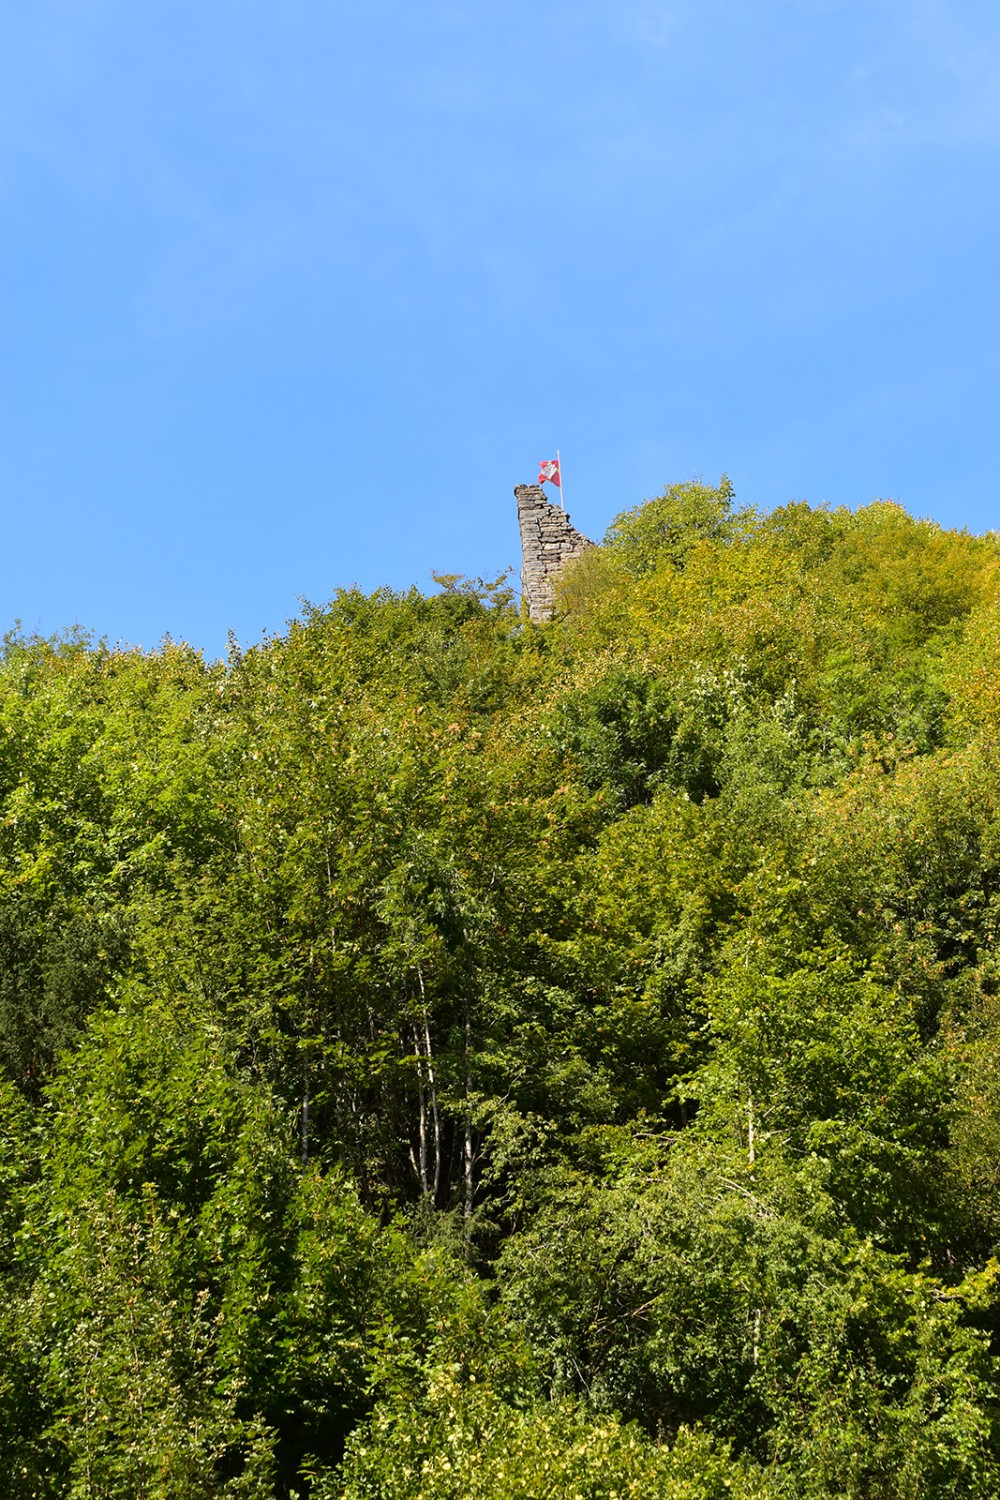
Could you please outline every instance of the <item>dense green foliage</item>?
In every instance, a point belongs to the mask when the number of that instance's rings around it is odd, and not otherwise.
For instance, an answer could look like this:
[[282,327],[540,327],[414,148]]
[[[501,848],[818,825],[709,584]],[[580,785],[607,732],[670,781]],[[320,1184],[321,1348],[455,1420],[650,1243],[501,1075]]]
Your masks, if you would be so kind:
[[344,593],[224,665],[168,641],[151,655],[67,639],[7,638],[0,666],[0,1469],[11,1500],[273,1500],[722,1499],[993,1500],[1000,1478],[1000,547],[876,504],[854,513],[791,505],[767,515],[737,508],[728,482],[680,485],[616,519],[604,544],[566,571],[559,619],[539,628],[523,619],[502,587],[447,580],[439,596]]

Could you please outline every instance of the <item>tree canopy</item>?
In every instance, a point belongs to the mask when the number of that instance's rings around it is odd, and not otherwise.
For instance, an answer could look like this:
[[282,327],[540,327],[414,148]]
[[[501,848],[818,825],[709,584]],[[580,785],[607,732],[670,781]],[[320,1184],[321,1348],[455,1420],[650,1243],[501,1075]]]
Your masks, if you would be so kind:
[[1000,1490],[1000,967],[1000,548],[995,537],[947,531],[882,501],[853,512],[792,504],[766,514],[739,508],[727,481],[681,484],[615,518],[603,543],[566,568],[554,621],[529,623],[503,585],[441,577],[439,594],[344,591],[222,664],[168,639],[154,652],[110,648],[77,631],[53,640],[10,634],[0,660],[0,1455],[11,1500],[202,1500],[421,1500],[638,1496],[680,1500],[991,1500]]

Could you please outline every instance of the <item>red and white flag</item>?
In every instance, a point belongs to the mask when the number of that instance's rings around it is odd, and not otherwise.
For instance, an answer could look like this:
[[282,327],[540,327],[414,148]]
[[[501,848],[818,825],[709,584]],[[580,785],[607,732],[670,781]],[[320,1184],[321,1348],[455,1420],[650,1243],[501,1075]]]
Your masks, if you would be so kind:
[[542,484],[547,482],[561,488],[560,464],[558,459],[554,460],[541,461],[538,483]]

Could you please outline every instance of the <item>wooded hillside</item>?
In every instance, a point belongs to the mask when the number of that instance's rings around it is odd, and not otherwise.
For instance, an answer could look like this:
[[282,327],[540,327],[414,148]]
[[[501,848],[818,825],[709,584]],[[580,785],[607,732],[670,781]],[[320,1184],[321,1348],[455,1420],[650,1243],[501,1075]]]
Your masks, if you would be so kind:
[[10,1498],[193,1500],[217,1496],[275,1500],[562,1500],[993,1499],[1000,1491],[1000,1194],[1000,544],[910,518],[901,508],[740,510],[726,483],[684,484],[616,519],[604,543],[566,570],[559,618],[533,626],[499,585],[449,580],[440,595],[345,592],[223,664],[169,641],[150,654],[67,638],[7,637],[0,669],[0,1462]]

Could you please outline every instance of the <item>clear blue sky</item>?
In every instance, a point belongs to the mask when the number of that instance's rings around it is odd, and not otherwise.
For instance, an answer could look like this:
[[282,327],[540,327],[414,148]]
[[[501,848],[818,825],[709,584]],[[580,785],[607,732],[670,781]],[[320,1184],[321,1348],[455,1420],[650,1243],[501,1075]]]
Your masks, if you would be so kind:
[[997,527],[996,429],[1000,318],[1000,7],[976,0],[258,0],[29,0],[0,14],[0,480],[3,510],[0,622],[49,632],[77,621],[109,637],[152,646],[166,631],[219,654],[229,627],[245,642],[345,584],[431,587],[431,569],[492,575],[519,555],[511,490],[560,447],[573,523],[598,539],[614,514],[678,479],[729,472],[740,500],[770,507],[794,497],[853,506],[884,496],[952,526]]

